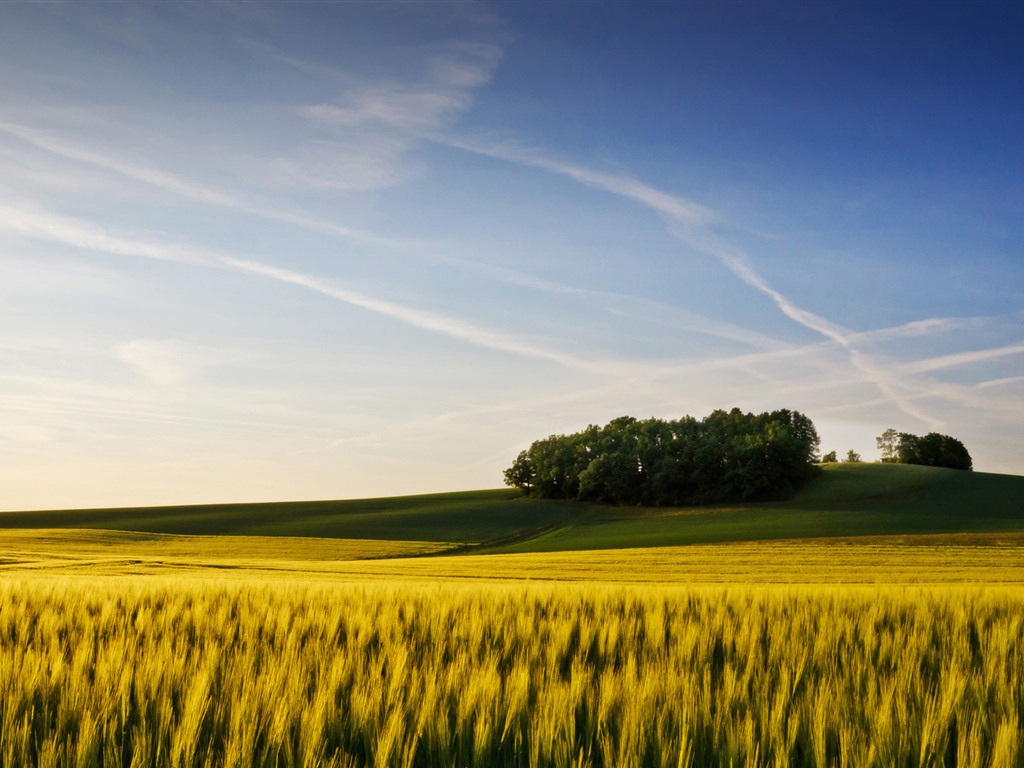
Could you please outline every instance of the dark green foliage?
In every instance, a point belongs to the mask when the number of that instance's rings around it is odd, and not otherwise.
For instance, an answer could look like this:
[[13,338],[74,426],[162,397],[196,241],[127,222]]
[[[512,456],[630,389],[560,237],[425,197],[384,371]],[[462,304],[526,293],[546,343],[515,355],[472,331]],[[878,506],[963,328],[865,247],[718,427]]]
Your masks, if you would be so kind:
[[893,428],[889,428],[881,435],[876,438],[876,445],[881,453],[881,461],[885,463],[892,463],[897,461],[897,448],[899,444],[900,434]]
[[823,455],[821,459],[821,463],[834,463],[838,462],[837,453],[833,450]]
[[735,410],[718,410],[699,421],[689,416],[675,421],[621,417],[602,427],[592,425],[577,434],[551,436],[533,443],[504,473],[506,483],[539,498],[574,499],[614,504],[675,505],[729,501],[761,501],[789,497],[810,477],[819,442],[813,423],[805,415],[785,409],[756,415]]
[[972,470],[972,460],[969,453],[963,443],[950,436],[932,432],[922,437],[907,433],[898,433],[899,441],[895,450],[896,461],[900,463],[913,464],[963,470]]

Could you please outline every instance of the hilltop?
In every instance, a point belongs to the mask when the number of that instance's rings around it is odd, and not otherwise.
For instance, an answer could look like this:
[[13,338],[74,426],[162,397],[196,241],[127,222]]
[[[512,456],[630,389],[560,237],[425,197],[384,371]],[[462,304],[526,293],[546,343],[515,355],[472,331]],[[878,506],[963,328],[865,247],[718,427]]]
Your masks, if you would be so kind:
[[507,489],[358,500],[131,508],[0,513],[0,529],[90,529],[173,534],[366,539],[447,543],[449,548],[491,552],[522,552],[662,546],[717,542],[861,536],[1024,532],[1024,477],[957,471],[898,464],[831,464],[790,500],[780,502],[667,508],[623,507],[529,499]]

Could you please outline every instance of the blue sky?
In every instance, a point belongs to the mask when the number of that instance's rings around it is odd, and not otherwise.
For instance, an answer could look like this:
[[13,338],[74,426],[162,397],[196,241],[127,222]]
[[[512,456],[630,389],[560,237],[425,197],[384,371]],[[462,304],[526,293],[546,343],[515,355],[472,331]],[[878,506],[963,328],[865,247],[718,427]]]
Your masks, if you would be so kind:
[[877,457],[873,439],[885,429],[952,434],[965,442],[981,471],[1024,473],[1024,54],[1024,11],[999,3],[4,3],[0,13],[0,467],[0,509],[375,496],[499,486],[502,469],[533,439],[626,415],[674,418],[724,408],[801,410],[815,420],[826,449]]

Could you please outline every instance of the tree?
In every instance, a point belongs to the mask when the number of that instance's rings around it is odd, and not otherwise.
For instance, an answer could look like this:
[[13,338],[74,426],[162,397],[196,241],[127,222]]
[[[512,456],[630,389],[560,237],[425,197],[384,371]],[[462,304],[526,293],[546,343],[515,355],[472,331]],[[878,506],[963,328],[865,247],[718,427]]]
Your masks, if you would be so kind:
[[589,437],[585,465],[581,465],[577,499],[611,503],[638,503],[642,484],[642,467],[638,455],[638,439],[641,423],[631,417],[618,417],[603,428],[589,427],[587,433]]
[[897,461],[897,450],[900,440],[900,434],[894,428],[888,428],[881,435],[876,438],[876,446],[881,451],[881,462],[889,463]]
[[533,469],[528,452],[524,450],[517,457],[510,468],[506,469],[503,473],[506,485],[522,489],[524,492],[528,493],[532,492],[534,475]]
[[675,505],[724,501],[753,501],[786,498],[811,476],[820,441],[811,419],[797,412],[782,410],[754,415],[735,408],[730,411],[717,410],[700,421],[688,416],[676,421],[620,417],[601,427],[592,425],[573,435],[553,435],[535,442],[504,471],[505,482],[527,494],[545,498],[572,499],[620,504]]
[[898,440],[896,448],[896,462],[901,463],[920,464],[918,450],[918,446],[920,438],[914,434],[902,432],[898,434]]
[[834,463],[838,461],[837,454],[834,450],[823,455],[821,459],[822,463]]
[[971,456],[962,442],[950,436],[932,432],[922,437],[906,433],[900,433],[896,452],[896,462],[971,471],[973,467]]
[[843,460],[847,463],[856,463],[861,461],[861,456],[857,452],[851,449],[847,453],[846,458]]

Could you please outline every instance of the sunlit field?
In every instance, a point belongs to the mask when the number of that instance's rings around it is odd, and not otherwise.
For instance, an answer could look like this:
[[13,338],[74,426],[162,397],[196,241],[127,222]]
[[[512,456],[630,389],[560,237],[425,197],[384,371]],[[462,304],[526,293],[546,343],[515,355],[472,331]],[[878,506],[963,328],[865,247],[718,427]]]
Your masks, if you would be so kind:
[[180,535],[94,530],[38,529],[34,530],[0,530],[0,572],[24,571],[121,574],[128,575],[201,571],[224,574],[249,571],[277,573],[326,572],[340,564],[371,558],[405,557],[447,551],[453,545],[437,542],[367,539],[334,539],[299,537],[223,536]]
[[376,553],[339,541],[237,537],[128,537],[86,532],[5,532],[0,589],[0,755],[1,766],[826,766],[1024,766],[1024,549],[1014,536],[754,543],[621,551],[488,556],[394,557],[416,551],[417,543],[378,542]]
[[0,534],[0,768],[58,766],[106,767],[467,766],[933,766],[1024,767],[1024,539],[1019,506],[1021,479],[836,464],[791,502],[775,505],[663,509],[525,503],[500,492],[309,504],[42,513],[4,516]]
[[38,530],[0,530],[0,574],[31,573],[45,574],[200,575],[215,579],[268,578],[279,580],[346,580],[405,579],[497,581],[569,581],[662,584],[1000,584],[1024,586],[1024,535],[1016,533],[869,537],[751,542],[623,549],[481,555],[448,553],[454,545],[436,542],[236,536],[206,536],[42,529]]

